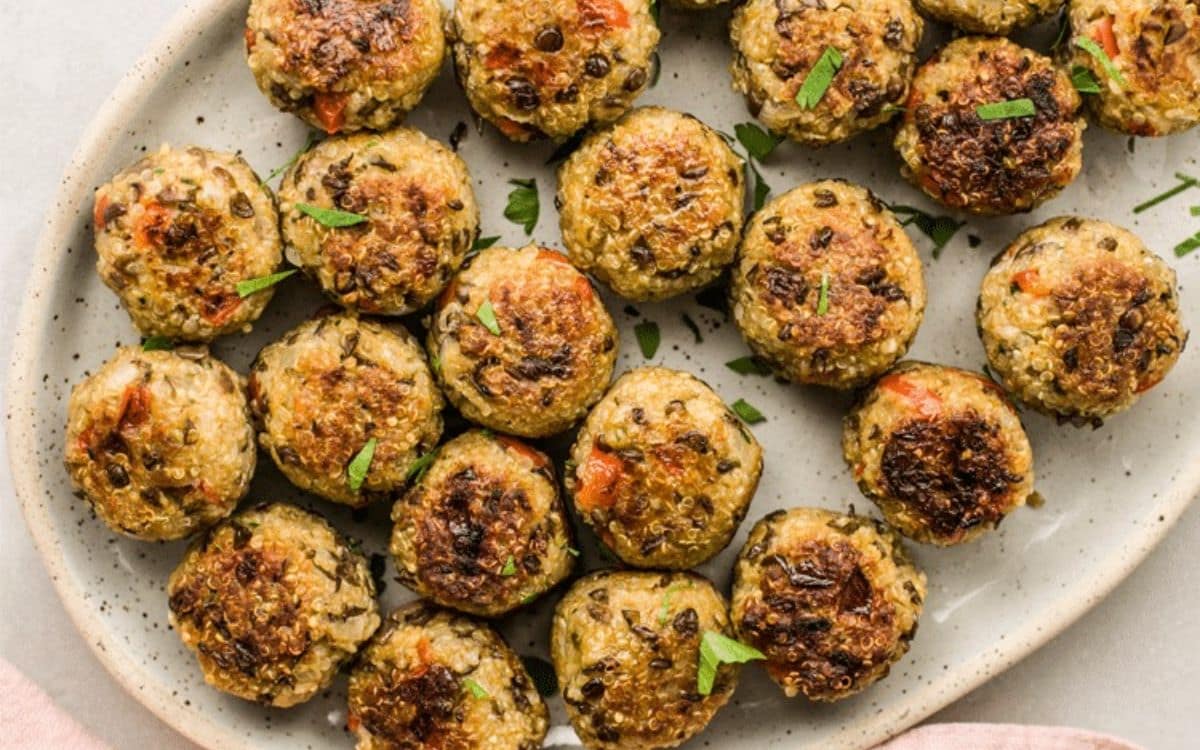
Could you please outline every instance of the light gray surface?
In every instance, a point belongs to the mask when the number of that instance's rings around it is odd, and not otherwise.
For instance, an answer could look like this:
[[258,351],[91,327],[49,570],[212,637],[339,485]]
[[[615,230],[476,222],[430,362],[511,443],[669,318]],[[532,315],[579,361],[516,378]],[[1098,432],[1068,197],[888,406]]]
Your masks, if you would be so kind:
[[[1164,545],[1109,600],[1035,656],[940,715],[939,719],[1072,724],[1123,735],[1153,748],[1191,748],[1200,725],[1193,686],[1200,675],[1200,615],[1194,595],[1200,584],[1193,551],[1200,545],[1200,509],[1190,510]],[[0,63],[9,98],[0,115],[0,131],[7,139],[0,210],[4,213],[1,282],[7,303],[0,310],[0,328],[11,332],[24,283],[27,254],[37,234],[44,209],[79,134],[114,84],[180,4],[161,0],[124,0],[103,4],[76,2],[39,5],[0,0],[6,31]],[[69,623],[29,542],[5,472],[0,485],[0,597],[6,617],[0,618],[0,653],[38,681],[76,717],[115,747],[179,747],[187,745],[111,682]],[[0,355],[10,351],[6,335],[0,345]]]

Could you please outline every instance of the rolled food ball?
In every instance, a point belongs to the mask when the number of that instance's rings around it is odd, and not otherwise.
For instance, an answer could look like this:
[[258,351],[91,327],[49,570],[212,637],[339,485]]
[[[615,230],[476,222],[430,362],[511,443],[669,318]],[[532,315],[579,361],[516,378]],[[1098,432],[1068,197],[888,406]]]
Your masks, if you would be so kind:
[[916,7],[924,14],[936,20],[953,25],[967,32],[1003,36],[1007,35],[1015,29],[1028,26],[1050,17],[1065,4],[1065,0],[914,0]]

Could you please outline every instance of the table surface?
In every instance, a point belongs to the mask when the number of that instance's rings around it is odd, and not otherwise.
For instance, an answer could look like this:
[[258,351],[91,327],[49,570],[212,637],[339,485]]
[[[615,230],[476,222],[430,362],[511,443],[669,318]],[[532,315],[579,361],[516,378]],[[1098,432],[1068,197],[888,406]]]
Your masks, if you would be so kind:
[[[1198,502],[1187,512],[1161,547],[1103,603],[1033,656],[934,717],[932,721],[983,721],[1071,725],[1116,734],[1157,750],[1194,748],[1200,724],[1196,686],[1200,681],[1200,571],[1195,551],[1200,549],[1200,506]],[[71,0],[54,3],[0,0],[0,17],[5,19],[4,39],[0,47],[0,80],[6,81],[8,104],[0,110],[0,142],[10,144],[3,158],[0,209],[4,230],[0,245],[0,331],[12,331],[26,282],[27,258],[36,241],[44,212],[81,132],[122,75],[182,4],[182,0],[116,0],[100,3]],[[0,474],[0,613],[0,654],[30,676],[90,730],[116,748],[140,747],[187,748],[190,744],[140,706],[110,678],[71,625],[32,546],[14,497],[6,459]],[[0,337],[0,362],[8,362],[11,343],[7,335]]]

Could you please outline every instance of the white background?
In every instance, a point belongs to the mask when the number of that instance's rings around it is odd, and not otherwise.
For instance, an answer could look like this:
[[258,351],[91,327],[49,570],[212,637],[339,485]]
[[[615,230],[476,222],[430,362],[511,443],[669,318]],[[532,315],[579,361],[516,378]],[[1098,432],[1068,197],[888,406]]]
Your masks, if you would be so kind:
[[[1156,750],[1193,750],[1200,738],[1200,506],[1189,509],[1166,541],[1110,598],[1032,657],[935,717],[933,721],[984,721],[1073,725],[1120,735]],[[0,363],[8,363],[11,333],[24,292],[28,261],[47,207],[78,136],[113,86],[175,12],[183,0],[71,0],[37,3],[26,0],[0,0],[0,245]],[[0,654],[29,675],[90,730],[115,747],[185,748],[190,745],[125,694],[108,676],[70,624],[31,545],[13,494],[6,461],[0,473]]]

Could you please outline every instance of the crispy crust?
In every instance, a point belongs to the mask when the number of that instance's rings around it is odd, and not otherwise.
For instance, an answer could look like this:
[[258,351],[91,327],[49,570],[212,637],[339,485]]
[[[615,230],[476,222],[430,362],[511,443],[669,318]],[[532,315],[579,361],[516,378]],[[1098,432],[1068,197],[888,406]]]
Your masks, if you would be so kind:
[[778,510],[760,521],[751,532],[735,566],[731,617],[740,638],[765,653],[768,672],[790,698],[802,692],[810,700],[831,702],[853,695],[887,675],[891,665],[906,653],[916,629],[925,593],[925,576],[910,563],[897,535],[882,524],[863,517],[837,514],[817,509]]
[[[303,156],[284,178],[280,192],[284,237],[297,254],[298,263],[335,303],[370,314],[403,315],[416,311],[435,299],[461,265],[478,232],[479,212],[465,163],[449,149],[414,129],[400,128],[378,135],[363,134],[326,140]],[[370,221],[346,228],[327,228],[295,207],[299,202],[368,216]]]
[[[903,160],[902,175],[943,205],[977,214],[1007,214],[1028,211],[1054,197],[1077,177],[1082,165],[1082,133],[1086,125],[1079,113],[1080,97],[1068,77],[1047,58],[1002,38],[962,37],[948,44],[918,70],[895,144]],[[1037,116],[982,121],[977,111],[978,106],[1023,98],[1033,100]]]
[[[916,54],[924,26],[908,0],[842,0],[835,4],[805,2],[801,0],[750,0],[736,9],[730,29],[735,52],[732,67],[734,89],[745,95],[749,111],[772,131],[808,145],[818,146],[843,141],[891,120],[893,112],[887,105],[900,106],[906,98],[916,62]],[[829,47],[837,48],[844,61],[817,107],[810,110],[802,108],[795,99],[810,71]]]
[[[922,320],[926,297],[921,264],[915,249],[894,215],[867,189],[841,181],[826,180],[797,187],[767,204],[749,223],[732,277],[731,293],[734,318],[751,348],[784,379],[845,389],[861,385],[892,365],[905,354]],[[821,286],[827,274],[827,309],[821,314]]]
[[880,507],[889,523],[908,538],[941,546],[964,543],[997,526],[1009,512],[1024,504],[1033,489],[1033,463],[1031,447],[1016,413],[997,384],[981,375],[949,367],[910,362],[899,365],[872,387],[844,420],[843,454],[862,492]]
[[392,518],[395,523],[391,543],[400,582],[438,604],[479,616],[501,616],[549,590],[569,574],[573,566],[570,530],[549,457],[516,440],[476,430],[463,434],[441,447],[425,475],[393,506]]
[[419,750],[426,747],[442,750],[535,750],[541,747],[549,726],[548,710],[518,657],[491,627],[418,601],[393,612],[363,652],[350,676],[348,728],[357,736],[357,750]]
[[207,682],[219,690],[267,705],[286,708],[306,701],[331,682],[338,669],[380,625],[373,584],[365,558],[352,550],[330,525],[316,515],[288,505],[274,504],[243,512],[217,526],[195,542],[170,577],[168,587],[171,625],[178,631],[185,645],[196,654]]
[[710,696],[702,696],[696,691],[701,635],[709,630],[732,637],[725,600],[707,579],[692,573],[665,573],[622,571],[599,571],[577,581],[557,606],[552,627],[551,654],[571,723],[588,750],[646,750],[675,747],[701,732],[735,691],[739,670],[736,664],[719,665]]
[[1126,81],[1126,87],[1113,80],[1096,58],[1073,44],[1063,45],[1069,56],[1068,65],[1086,67],[1101,84],[1101,93],[1086,98],[1091,109],[1102,125],[1120,132],[1140,136],[1162,136],[1182,132],[1200,124],[1200,8],[1194,0],[1075,0],[1069,5],[1073,40],[1083,38],[1104,39],[1100,29],[1111,20],[1112,38],[1119,53],[1110,57]]
[[144,351],[125,346],[98,371],[73,389],[68,408],[65,460],[73,484],[110,529],[143,540],[182,539],[227,517],[247,492],[256,462],[253,432],[242,379],[232,369],[202,351]]
[[1180,356],[1188,335],[1180,319],[1175,272],[1129,231],[1101,221],[1060,216],[1024,233],[996,258],[982,285],[976,317],[991,367],[1009,392],[1041,412],[1084,421],[1098,420],[1129,408],[1139,396],[1162,380]]
[[[429,336],[430,358],[439,363],[438,376],[446,396],[469,420],[491,429],[525,437],[543,437],[563,431],[577,421],[599,399],[610,382],[615,363],[619,335],[603,303],[586,278],[570,265],[564,255],[532,245],[519,250],[497,247],[486,249],[469,261],[439,301]],[[500,333],[494,335],[477,315],[485,302],[491,304]]]
[[167,145],[128,168],[95,192],[94,218],[97,270],[102,280],[117,294],[136,327],[146,336],[161,336],[190,341],[209,341],[221,335],[246,329],[260,316],[274,293],[271,288],[242,299],[236,291],[238,282],[272,274],[283,260],[277,213],[272,196],[242,157],[196,147],[172,148]]
[[248,62],[260,89],[281,110],[294,113],[312,125],[330,132],[351,132],[363,129],[383,130],[395,125],[418,103],[439,72],[447,50],[442,28],[444,12],[440,0],[251,0],[245,36]]
[[625,112],[650,81],[652,57],[661,34],[646,2],[639,0],[526,0],[518,5],[500,0],[461,0],[456,5],[447,33],[453,44],[457,76],[473,109],[513,141],[527,141],[541,137],[566,138],[592,122],[610,122]]
[[[304,323],[258,354],[249,378],[250,401],[259,429],[259,443],[293,484],[332,501],[358,507],[384,497],[404,486],[410,466],[436,445],[441,435],[443,402],[418,344],[404,328],[387,326],[345,313],[324,315]],[[350,489],[347,477],[348,465],[372,437],[378,442],[362,488],[356,492]]]
[[955,26],[970,33],[1005,36],[1017,28],[1028,26],[1050,17],[1064,5],[1067,0],[914,0],[917,9],[929,17]]
[[[748,510],[762,472],[762,450],[752,434],[707,385],[688,373],[646,366],[623,374],[589,415],[573,447],[566,471],[566,485],[579,515],[621,560],[637,567],[687,569],[706,562],[727,546]],[[599,506],[590,506],[594,492],[581,490],[584,485],[601,480],[592,475],[594,460],[619,461],[621,474]]]
[[655,106],[633,110],[612,126],[591,135],[558,170],[558,199],[564,243],[573,263],[583,271],[591,273],[623,297],[636,300],[658,300],[695,290],[713,281],[733,259],[743,223],[743,162],[716,132],[695,118]]

